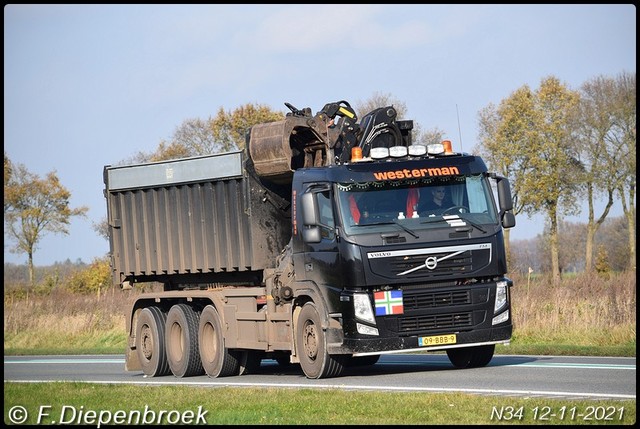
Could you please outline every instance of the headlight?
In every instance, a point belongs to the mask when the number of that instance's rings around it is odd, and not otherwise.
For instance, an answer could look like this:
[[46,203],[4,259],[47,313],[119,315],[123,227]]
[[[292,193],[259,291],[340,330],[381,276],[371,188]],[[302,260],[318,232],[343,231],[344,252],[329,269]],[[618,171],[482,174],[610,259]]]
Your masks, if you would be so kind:
[[378,329],[370,326],[359,323],[356,323],[357,331],[358,333],[368,335],[379,335]]
[[492,319],[492,325],[496,325],[504,322],[508,320],[509,316],[509,310],[505,311],[501,314],[497,316]]
[[508,286],[506,281],[501,281],[496,283],[496,295],[494,309],[494,314],[496,314],[507,304],[508,296]]
[[357,293],[353,295],[354,309],[355,318],[375,324],[375,317],[372,309],[370,300],[367,294],[361,293]]

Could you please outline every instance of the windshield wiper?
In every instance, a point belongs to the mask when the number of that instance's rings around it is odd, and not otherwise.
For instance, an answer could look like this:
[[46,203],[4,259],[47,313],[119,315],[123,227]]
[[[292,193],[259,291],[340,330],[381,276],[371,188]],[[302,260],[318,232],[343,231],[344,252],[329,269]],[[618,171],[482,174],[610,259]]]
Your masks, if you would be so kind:
[[393,221],[377,222],[354,225],[357,226],[367,226],[388,225],[392,225],[390,224],[396,225],[400,227],[405,231],[414,237],[418,239],[419,237],[417,234],[410,229],[394,220]]
[[482,232],[486,234],[488,232],[483,228],[477,223],[466,218],[461,218],[466,222],[473,226]]

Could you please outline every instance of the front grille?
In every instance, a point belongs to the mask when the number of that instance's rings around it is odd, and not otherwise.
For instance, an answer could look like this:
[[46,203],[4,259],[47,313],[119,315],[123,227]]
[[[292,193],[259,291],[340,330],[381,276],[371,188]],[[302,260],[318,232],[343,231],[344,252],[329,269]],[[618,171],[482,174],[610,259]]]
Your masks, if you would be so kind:
[[369,251],[366,256],[369,262],[369,266],[372,274],[390,279],[401,280],[423,280],[438,281],[450,278],[471,277],[489,265],[491,261],[491,246],[488,242],[468,245],[408,249]]
[[457,329],[466,328],[472,326],[472,312],[460,312],[458,313],[404,317],[399,318],[399,329],[401,334],[416,334],[427,331],[445,329]]
[[471,304],[471,298],[470,289],[465,290],[433,292],[413,294],[404,293],[403,299],[403,303],[405,310],[424,308],[433,308]]
[[[473,266],[472,264],[471,251],[467,251],[453,257],[443,260],[439,262],[436,269],[430,270],[425,267],[404,275],[403,278],[422,277],[426,274],[435,275],[443,275],[470,272]],[[406,256],[391,258],[389,262],[389,268],[392,274],[397,276],[404,272],[425,264],[425,255],[413,255],[411,256]],[[440,253],[431,255],[439,259],[446,257],[448,253]]]
[[401,336],[419,335],[424,336],[456,331],[469,330],[486,322],[488,316],[486,308],[491,294],[490,288],[485,286],[455,286],[454,288],[440,289],[441,290],[411,288],[403,290],[403,306],[404,314],[389,318],[384,322],[387,329],[398,332]]

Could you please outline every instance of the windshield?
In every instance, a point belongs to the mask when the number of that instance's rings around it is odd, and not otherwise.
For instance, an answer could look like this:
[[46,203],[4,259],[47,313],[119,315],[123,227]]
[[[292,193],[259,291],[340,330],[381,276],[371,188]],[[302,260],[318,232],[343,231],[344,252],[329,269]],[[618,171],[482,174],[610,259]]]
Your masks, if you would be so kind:
[[386,182],[375,181],[362,183],[337,184],[341,215],[346,234],[352,235],[389,230],[398,228],[396,224],[414,231],[424,229],[471,224],[477,226],[498,223],[490,188],[482,175],[449,177],[445,179],[433,179]]

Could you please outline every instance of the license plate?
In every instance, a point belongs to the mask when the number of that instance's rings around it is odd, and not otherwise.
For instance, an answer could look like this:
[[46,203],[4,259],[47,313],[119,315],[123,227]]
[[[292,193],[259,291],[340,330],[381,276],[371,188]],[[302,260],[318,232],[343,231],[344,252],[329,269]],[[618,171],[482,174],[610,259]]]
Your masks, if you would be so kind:
[[436,346],[441,345],[456,344],[456,334],[446,334],[448,335],[443,335],[423,337],[419,337],[418,340],[419,346]]

